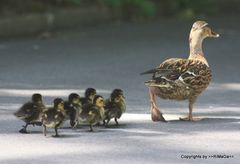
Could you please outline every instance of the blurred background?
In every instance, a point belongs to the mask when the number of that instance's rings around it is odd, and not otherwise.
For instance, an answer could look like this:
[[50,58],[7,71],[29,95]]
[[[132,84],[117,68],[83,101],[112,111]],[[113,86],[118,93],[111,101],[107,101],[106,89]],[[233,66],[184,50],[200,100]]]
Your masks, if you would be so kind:
[[56,30],[76,27],[77,26],[102,24],[108,22],[117,22],[122,21],[139,22],[154,21],[165,18],[182,20],[186,21],[190,21],[198,19],[206,19],[211,16],[222,16],[226,14],[237,14],[240,10],[240,2],[237,0],[203,0],[199,1],[183,0],[105,0],[0,0],[0,36],[10,36],[36,34],[42,31]]
[[[153,68],[167,58],[176,57],[187,58],[189,54],[188,41],[189,32],[194,21],[201,19],[207,21],[212,29],[220,34],[220,39],[206,39],[203,46],[204,51],[213,72],[213,78],[212,83],[208,90],[200,97],[196,106],[200,108],[204,107],[214,110],[216,106],[224,107],[235,106],[239,107],[240,78],[239,73],[240,67],[239,63],[240,57],[240,33],[239,29],[240,1],[236,0],[203,0],[199,1],[187,0],[60,0],[0,0],[0,105],[1,109],[18,108],[22,102],[28,101],[32,93],[37,92],[42,93],[46,102],[50,104],[53,98],[57,96],[66,98],[70,92],[78,92],[83,96],[84,90],[88,87],[94,87],[107,98],[113,88],[122,88],[125,92],[129,107],[129,112],[136,112],[149,113],[149,102],[148,91],[144,83],[151,76],[139,76],[141,72]],[[164,101],[160,101],[160,107],[167,108],[180,108],[186,109],[187,104]],[[180,110],[171,110],[177,112]]]

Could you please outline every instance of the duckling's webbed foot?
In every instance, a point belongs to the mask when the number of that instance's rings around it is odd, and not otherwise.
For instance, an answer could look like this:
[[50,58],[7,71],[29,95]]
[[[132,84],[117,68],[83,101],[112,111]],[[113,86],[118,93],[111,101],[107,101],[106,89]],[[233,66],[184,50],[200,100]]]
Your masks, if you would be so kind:
[[27,134],[28,133],[26,129],[27,128],[23,128],[19,130],[20,133]]
[[107,126],[111,119],[109,118],[108,117],[107,122],[105,122],[106,127]]
[[88,131],[93,132],[93,128],[91,124],[90,126],[90,130]]
[[44,124],[43,127],[43,133],[45,137],[47,133],[47,131],[46,126]]
[[29,124],[30,123],[26,123],[25,127],[24,125],[23,128],[18,131],[21,133],[27,134],[28,132],[27,131],[27,127]]
[[58,130],[58,128],[57,127],[53,128],[55,129],[55,135],[52,137],[59,137]]
[[115,118],[116,125],[120,125],[119,124],[117,120],[117,118]]

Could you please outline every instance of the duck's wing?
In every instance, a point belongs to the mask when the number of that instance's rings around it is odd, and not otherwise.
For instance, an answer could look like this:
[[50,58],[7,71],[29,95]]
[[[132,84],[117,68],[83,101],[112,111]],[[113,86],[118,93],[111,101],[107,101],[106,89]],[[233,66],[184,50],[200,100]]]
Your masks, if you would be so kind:
[[35,110],[36,112],[37,106],[32,103],[33,102],[29,102],[24,104],[23,105],[18,111],[14,113],[15,116],[21,118],[28,118],[32,116],[34,112]]
[[119,108],[118,108],[116,103],[108,101],[105,105],[104,110],[105,108],[105,114],[104,114],[106,118],[113,118],[118,114],[119,110]]
[[144,83],[148,86],[152,86],[161,84],[161,85],[165,84],[174,83],[177,81],[187,86],[202,85],[204,86],[210,82],[211,78],[211,71],[209,67],[205,64],[202,62],[198,60],[193,60],[177,58],[173,58],[167,60],[162,63],[156,68],[150,71],[146,71],[152,74],[152,80],[150,80]]

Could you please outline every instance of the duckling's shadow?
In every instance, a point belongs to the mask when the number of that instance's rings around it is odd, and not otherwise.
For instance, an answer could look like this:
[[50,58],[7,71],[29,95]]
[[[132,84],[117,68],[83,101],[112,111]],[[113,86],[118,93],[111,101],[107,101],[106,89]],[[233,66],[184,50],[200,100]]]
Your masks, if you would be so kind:
[[111,128],[112,129],[123,128],[127,127],[127,124],[117,124],[119,125],[115,124],[109,124],[104,126],[106,127],[104,128],[108,128],[106,129]]
[[29,130],[25,133],[22,133],[18,131],[16,131],[14,132],[24,135],[39,134],[42,134],[44,132],[40,131],[33,131]]
[[52,135],[48,135],[47,138],[54,138],[58,139],[67,138],[78,138],[82,135],[78,134],[59,134],[59,136]]

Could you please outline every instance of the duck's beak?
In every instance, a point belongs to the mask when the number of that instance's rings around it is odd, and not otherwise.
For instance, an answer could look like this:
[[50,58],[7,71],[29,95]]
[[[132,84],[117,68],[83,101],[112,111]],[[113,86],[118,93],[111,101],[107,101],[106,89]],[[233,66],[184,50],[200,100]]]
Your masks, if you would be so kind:
[[212,30],[211,31],[209,35],[209,37],[211,37],[218,38],[220,35]]

